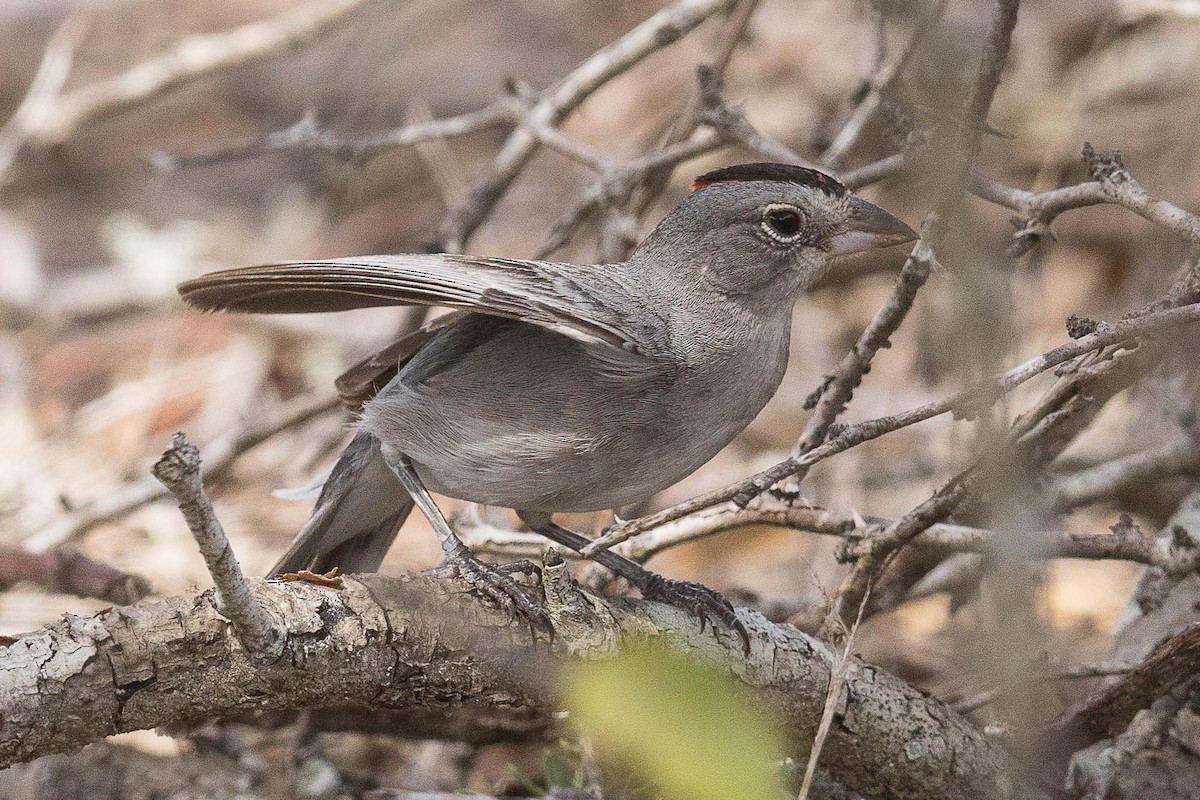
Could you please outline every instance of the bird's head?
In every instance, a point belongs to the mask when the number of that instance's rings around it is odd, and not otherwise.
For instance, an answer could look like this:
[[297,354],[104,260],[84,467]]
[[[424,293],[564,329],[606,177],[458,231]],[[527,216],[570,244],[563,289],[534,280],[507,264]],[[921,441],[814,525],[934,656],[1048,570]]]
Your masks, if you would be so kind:
[[732,296],[790,299],[819,280],[836,257],[915,240],[919,235],[892,214],[850,193],[838,180],[818,171],[791,165],[770,163],[750,163],[721,168],[694,179],[690,195],[658,225],[632,258],[641,262],[651,258],[656,265],[671,264],[720,293]]

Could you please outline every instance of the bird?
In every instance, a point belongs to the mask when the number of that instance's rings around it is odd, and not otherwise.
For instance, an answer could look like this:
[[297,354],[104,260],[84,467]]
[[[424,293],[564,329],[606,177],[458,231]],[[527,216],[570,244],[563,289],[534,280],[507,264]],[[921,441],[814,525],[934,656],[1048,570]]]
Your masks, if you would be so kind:
[[[494,603],[544,625],[545,613],[504,566],[481,561],[472,554],[438,508],[430,493],[513,510],[528,528],[576,552],[591,540],[554,522],[554,513],[608,510],[644,501],[699,469],[745,429],[778,389],[788,363],[793,304],[844,255],[914,241],[918,234],[898,218],[849,191],[838,179],[814,169],[781,163],[745,163],[719,168],[697,177],[678,206],[665,216],[625,262],[588,265],[457,254],[402,254],[295,261],[217,271],[184,282],[177,287],[184,302],[197,310],[254,313],[332,312],[367,307],[418,304],[455,309],[354,364],[336,382],[343,400],[360,409],[356,433],[324,482],[310,518],[269,574],[338,568],[345,572],[376,572],[405,518],[417,506],[440,538],[445,559],[440,571],[458,576]],[[593,556],[644,595],[721,621],[749,640],[733,609],[721,594],[698,584],[666,578],[610,550]]]

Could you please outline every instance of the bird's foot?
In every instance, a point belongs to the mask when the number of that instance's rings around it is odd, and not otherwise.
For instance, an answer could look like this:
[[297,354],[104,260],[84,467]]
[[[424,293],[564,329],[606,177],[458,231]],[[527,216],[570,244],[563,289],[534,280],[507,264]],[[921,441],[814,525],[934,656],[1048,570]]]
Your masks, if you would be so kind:
[[540,578],[540,569],[529,561],[521,561],[500,565],[483,562],[467,552],[451,553],[439,566],[430,571],[437,576],[457,578],[467,584],[473,592],[483,597],[512,616],[524,618],[531,626],[552,632],[550,621],[544,609],[531,596],[531,590],[514,579],[513,572]]
[[702,631],[711,618],[719,620],[736,632],[742,642],[744,652],[749,653],[750,641],[748,631],[738,617],[732,605],[718,592],[697,583],[673,580],[655,574],[640,590],[644,598],[665,603],[690,612],[699,618]]

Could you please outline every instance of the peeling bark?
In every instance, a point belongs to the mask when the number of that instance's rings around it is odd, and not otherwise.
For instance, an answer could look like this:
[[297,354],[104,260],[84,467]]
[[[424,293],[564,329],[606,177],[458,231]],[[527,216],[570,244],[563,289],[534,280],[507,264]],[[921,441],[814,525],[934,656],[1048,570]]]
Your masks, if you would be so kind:
[[[678,646],[724,665],[759,692],[792,733],[797,756],[811,743],[828,685],[832,655],[822,644],[789,626],[775,626],[753,612],[739,611],[752,637],[751,655],[744,657],[736,634],[701,629],[696,619],[662,604],[622,599],[601,600],[580,594],[550,603],[556,634],[553,644],[447,582],[420,576],[365,575],[347,579],[342,591],[303,583],[251,581],[254,597],[287,628],[283,654],[275,663],[257,668],[215,606],[212,592],[105,611],[89,618],[72,616],[0,648],[0,766],[71,750],[114,733],[154,727],[189,727],[205,722],[312,707],[359,707],[366,716],[384,711],[408,721],[406,734],[417,737],[443,736],[481,742],[542,736],[552,724],[554,658],[606,655],[628,638],[667,633]],[[821,757],[833,778],[866,796],[907,800],[934,796],[948,800],[1003,797],[1006,786],[1004,754],[958,714],[881,670],[856,661],[851,667],[837,717]]]

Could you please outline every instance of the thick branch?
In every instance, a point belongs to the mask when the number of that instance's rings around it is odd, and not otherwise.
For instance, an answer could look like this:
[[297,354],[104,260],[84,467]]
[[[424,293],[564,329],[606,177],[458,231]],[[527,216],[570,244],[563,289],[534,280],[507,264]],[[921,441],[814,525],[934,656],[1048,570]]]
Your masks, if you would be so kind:
[[[273,667],[256,667],[217,610],[211,593],[103,612],[91,618],[70,617],[0,648],[0,765],[77,748],[113,733],[162,726],[184,726],[258,712],[338,705],[395,711],[407,716],[411,736],[451,736],[480,741],[537,736],[549,726],[554,702],[548,674],[550,650],[524,627],[440,579],[371,575],[347,579],[341,592],[307,583],[251,582],[255,599],[288,625],[283,657]],[[941,704],[877,669],[856,661],[849,673],[839,716],[823,751],[823,762],[836,779],[866,796],[912,800],[934,796],[951,800],[1001,797],[1005,759],[997,748],[967,722]],[[739,611],[752,636],[751,657],[744,659],[739,638],[702,629],[695,618],[672,607],[641,601],[596,601],[596,619],[557,624],[555,646],[573,652],[609,651],[623,636],[670,632],[677,645],[728,666],[781,716],[800,753],[811,740],[823,703],[833,658],[823,645],[788,626],[774,626],[753,612]]]

